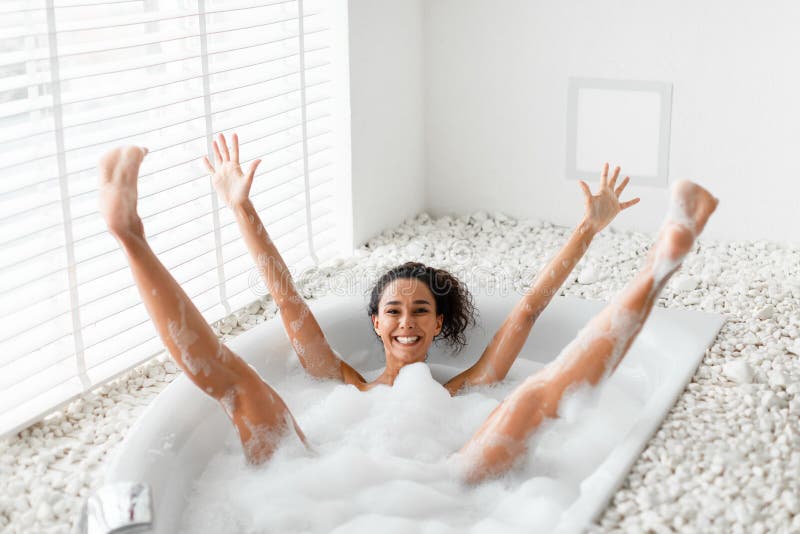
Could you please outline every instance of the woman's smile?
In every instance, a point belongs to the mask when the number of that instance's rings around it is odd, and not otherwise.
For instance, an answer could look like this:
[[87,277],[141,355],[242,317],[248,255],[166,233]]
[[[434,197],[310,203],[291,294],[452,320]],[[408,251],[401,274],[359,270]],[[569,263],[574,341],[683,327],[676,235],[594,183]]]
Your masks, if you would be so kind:
[[404,365],[424,360],[430,345],[435,337],[441,330],[442,316],[437,314],[435,299],[427,285],[416,280],[403,278],[392,281],[385,289],[381,297],[377,315],[373,316],[375,331],[382,339],[386,352],[387,366],[393,374]]

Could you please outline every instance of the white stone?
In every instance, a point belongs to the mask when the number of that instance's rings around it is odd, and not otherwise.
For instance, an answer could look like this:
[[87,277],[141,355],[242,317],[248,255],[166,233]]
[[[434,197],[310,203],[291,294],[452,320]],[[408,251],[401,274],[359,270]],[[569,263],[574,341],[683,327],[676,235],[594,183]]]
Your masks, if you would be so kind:
[[755,334],[751,332],[747,332],[742,339],[742,342],[747,345],[756,345],[760,343],[759,339]]
[[697,288],[700,282],[700,278],[695,276],[685,276],[678,275],[673,278],[670,284],[673,289],[680,292],[688,292],[693,290]]
[[582,269],[578,276],[577,280],[579,284],[587,285],[595,283],[599,280],[599,276],[595,267],[591,265],[588,265]]
[[788,512],[792,514],[796,514],[800,513],[800,501],[797,494],[789,490],[785,490],[781,495],[781,500],[783,504],[786,508]]
[[723,367],[723,372],[726,377],[739,384],[748,384],[753,382],[753,372],[747,362],[739,360],[727,363]]
[[690,292],[689,294],[684,297],[683,302],[686,305],[692,305],[700,303],[701,299],[699,292],[695,290]]
[[766,407],[764,408],[769,408],[776,405],[780,402],[777,396],[771,391],[767,391],[761,398],[761,406]]
[[775,312],[775,308],[771,305],[767,305],[761,309],[756,313],[756,318],[760,320],[764,320],[772,318]]
[[52,508],[47,502],[41,502],[37,508],[36,517],[41,522],[50,521],[55,517],[53,513]]
[[768,381],[770,386],[775,387],[785,386],[788,384],[786,374],[779,370],[773,370],[768,373]]
[[715,298],[711,297],[706,297],[701,301],[700,306],[704,309],[709,310],[714,310],[717,302]]

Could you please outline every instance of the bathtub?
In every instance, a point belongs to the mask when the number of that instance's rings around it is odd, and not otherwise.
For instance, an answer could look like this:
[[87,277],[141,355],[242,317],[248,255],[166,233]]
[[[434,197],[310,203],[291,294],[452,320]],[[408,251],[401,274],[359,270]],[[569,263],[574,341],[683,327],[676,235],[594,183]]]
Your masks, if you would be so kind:
[[[559,532],[578,532],[601,513],[646,444],[687,384],[724,321],[719,315],[687,310],[669,310],[656,308],[612,379],[616,385],[643,403],[628,433],[580,487],[580,496],[562,516]],[[150,528],[141,531],[162,534],[176,533],[193,482],[230,433],[231,424],[217,402],[204,394],[184,376],[180,376],[155,399],[132,428],[106,467],[104,485],[94,497],[101,495],[104,489],[131,483],[145,483],[149,488],[146,501],[137,503]],[[310,306],[334,348],[347,359],[347,355],[371,346],[369,362],[356,364],[360,371],[381,368],[383,363],[382,346],[376,342],[365,311],[366,303],[361,297],[326,297],[311,302]],[[519,358],[545,363],[553,359],[587,321],[603,307],[604,302],[557,296],[538,320]],[[229,341],[230,348],[253,365],[267,381],[286,370],[286,362],[269,355],[290,354],[291,349],[280,321],[270,320]],[[504,296],[475,294],[475,300],[480,313],[479,325],[470,333],[468,347],[456,359],[432,346],[429,361],[432,369],[442,364],[466,369],[476,360],[520,295]],[[114,503],[122,510],[126,503]]]

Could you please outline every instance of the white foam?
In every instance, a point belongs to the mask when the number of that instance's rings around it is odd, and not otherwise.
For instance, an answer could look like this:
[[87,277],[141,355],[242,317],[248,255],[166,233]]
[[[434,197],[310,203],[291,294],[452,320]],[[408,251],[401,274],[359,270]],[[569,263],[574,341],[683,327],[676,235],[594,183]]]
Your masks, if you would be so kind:
[[189,347],[197,341],[198,337],[196,333],[188,328],[186,321],[184,300],[178,294],[179,321],[169,320],[167,325],[169,334],[173,342],[178,349],[180,353],[181,360],[184,364],[191,375],[196,376],[201,372],[206,376],[210,376],[211,372],[211,367],[209,363],[202,359],[195,359],[190,352]]
[[310,312],[308,306],[304,305],[301,310],[298,319],[294,320],[290,322],[290,326],[293,332],[298,332],[302,327],[306,318]]
[[[362,393],[353,386],[313,380],[301,371],[291,373],[275,386],[292,411],[300,427],[318,454],[309,454],[296,439],[285,439],[268,462],[260,467],[246,466],[236,435],[232,432],[224,450],[214,457],[198,481],[182,520],[182,532],[202,533],[251,532],[435,532],[439,533],[550,532],[562,513],[579,495],[580,481],[586,478],[624,435],[641,403],[621,393],[610,381],[591,395],[568,394],[564,401],[569,417],[547,421],[535,436],[519,467],[503,477],[470,487],[458,479],[458,457],[452,454],[463,446],[503,398],[541,365],[519,360],[503,383],[489,387],[472,388],[452,398],[422,362],[404,367],[392,387],[380,386]],[[454,376],[460,370],[437,368],[437,376]],[[366,374],[369,379],[380,374],[379,370]]]

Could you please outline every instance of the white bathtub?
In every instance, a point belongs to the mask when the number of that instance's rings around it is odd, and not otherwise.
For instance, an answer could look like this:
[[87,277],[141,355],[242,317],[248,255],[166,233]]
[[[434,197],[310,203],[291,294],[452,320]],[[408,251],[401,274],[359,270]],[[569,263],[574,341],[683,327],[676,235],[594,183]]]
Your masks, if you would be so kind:
[[[580,484],[580,496],[563,515],[558,531],[576,532],[600,514],[638,456],[688,382],[723,322],[722,316],[694,311],[655,309],[615,375],[613,383],[644,403],[629,432],[589,477]],[[231,424],[217,402],[205,395],[182,375],[166,388],[146,410],[117,450],[106,471],[105,484],[112,484],[124,481],[146,482],[152,490],[153,533],[160,534],[176,533],[194,479],[199,475],[230,433]],[[376,342],[365,311],[366,303],[359,297],[328,297],[311,302],[311,307],[332,345],[347,360],[347,354],[372,347],[367,365],[357,364],[360,372],[383,367],[382,346]],[[520,357],[543,363],[552,360],[604,303],[565,297],[556,298],[537,321]],[[291,349],[280,321],[272,319],[242,334],[229,343],[230,347],[255,367],[267,381],[271,381],[286,369],[284,361],[273,356],[290,354]],[[429,363],[466,368],[475,361],[520,295],[502,296],[475,295],[480,315],[479,326],[471,332],[468,347],[456,359],[432,348]]]

